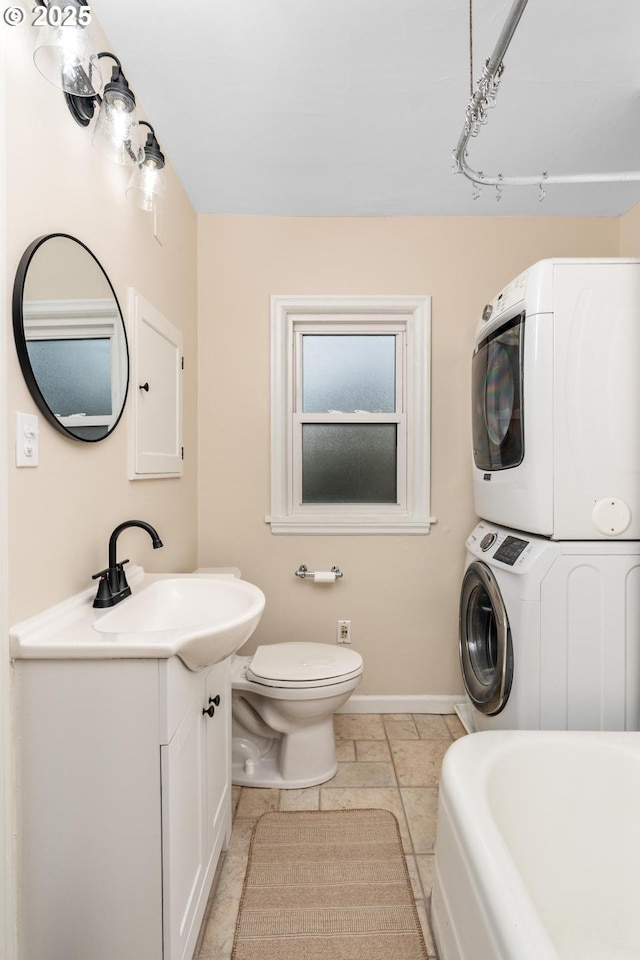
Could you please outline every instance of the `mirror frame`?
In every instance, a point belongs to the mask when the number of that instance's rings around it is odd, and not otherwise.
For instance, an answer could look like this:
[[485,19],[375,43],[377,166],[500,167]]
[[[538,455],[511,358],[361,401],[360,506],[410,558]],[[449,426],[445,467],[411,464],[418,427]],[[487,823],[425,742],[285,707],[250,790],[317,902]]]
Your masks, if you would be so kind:
[[[67,437],[76,441],[87,443],[96,443],[108,438],[116,428],[124,411],[128,395],[130,379],[130,355],[126,328],[122,311],[113,286],[101,263],[92,251],[81,241],[71,235],[64,233],[51,233],[38,238],[29,245],[22,256],[17,269],[13,289],[12,308],[14,337],[21,370],[25,381],[33,399],[41,412],[50,424]],[[120,409],[111,427],[102,436],[90,438],[77,436],[60,421],[49,407],[40,389],[30,361],[24,327],[24,292],[28,271],[32,260],[36,253],[46,242],[56,238],[63,238],[74,242],[84,249],[95,262],[107,283],[116,305],[122,326],[123,343],[126,354],[126,381]]]

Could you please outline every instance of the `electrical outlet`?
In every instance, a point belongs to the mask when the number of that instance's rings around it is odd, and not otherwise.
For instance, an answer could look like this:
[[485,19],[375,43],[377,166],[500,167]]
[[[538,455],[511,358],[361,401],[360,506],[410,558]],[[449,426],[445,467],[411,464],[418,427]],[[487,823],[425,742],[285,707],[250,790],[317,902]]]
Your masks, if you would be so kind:
[[337,620],[337,632],[336,639],[337,643],[351,643],[351,620]]

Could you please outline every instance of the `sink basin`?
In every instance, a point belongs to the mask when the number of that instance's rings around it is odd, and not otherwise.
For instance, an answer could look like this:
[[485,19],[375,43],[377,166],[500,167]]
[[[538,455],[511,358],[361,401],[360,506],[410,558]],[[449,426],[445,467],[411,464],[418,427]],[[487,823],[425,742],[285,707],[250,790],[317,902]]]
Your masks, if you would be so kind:
[[92,627],[100,633],[120,636],[131,643],[134,635],[140,635],[141,644],[166,641],[189,668],[195,670],[220,661],[234,653],[253,633],[263,613],[265,601],[262,591],[251,583],[232,577],[183,576],[154,579],[95,621]]
[[265,596],[258,587],[229,572],[229,568],[186,574],[146,574],[141,566],[132,565],[127,572],[132,595],[109,610],[94,609],[95,585],[9,629],[11,657],[18,659],[127,659],[179,657],[188,668],[195,671],[218,662],[235,653],[251,635],[260,621],[265,605]]

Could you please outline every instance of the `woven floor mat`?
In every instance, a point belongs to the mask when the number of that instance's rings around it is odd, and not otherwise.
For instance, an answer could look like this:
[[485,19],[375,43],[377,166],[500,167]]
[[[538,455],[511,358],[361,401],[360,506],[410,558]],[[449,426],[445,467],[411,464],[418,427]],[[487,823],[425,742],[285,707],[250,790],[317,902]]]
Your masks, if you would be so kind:
[[427,960],[427,954],[404,856],[398,824],[393,814],[383,810],[330,811],[269,813],[262,816],[254,828],[231,960]]

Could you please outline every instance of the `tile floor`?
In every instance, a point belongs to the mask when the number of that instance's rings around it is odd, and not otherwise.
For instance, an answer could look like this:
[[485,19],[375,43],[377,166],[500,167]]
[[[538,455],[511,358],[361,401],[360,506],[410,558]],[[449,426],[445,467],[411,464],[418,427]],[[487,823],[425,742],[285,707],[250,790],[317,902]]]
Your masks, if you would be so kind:
[[338,765],[338,772],[333,779],[317,787],[295,790],[233,788],[234,819],[231,842],[224,860],[210,908],[197,960],[229,960],[246,866],[250,837],[257,818],[265,812],[280,810],[318,810],[353,808],[382,808],[394,813],[399,822],[406,858],[429,955],[436,956],[428,919],[428,910],[432,878],[440,765],[447,747],[466,732],[455,715],[382,714],[341,714],[334,717]]

